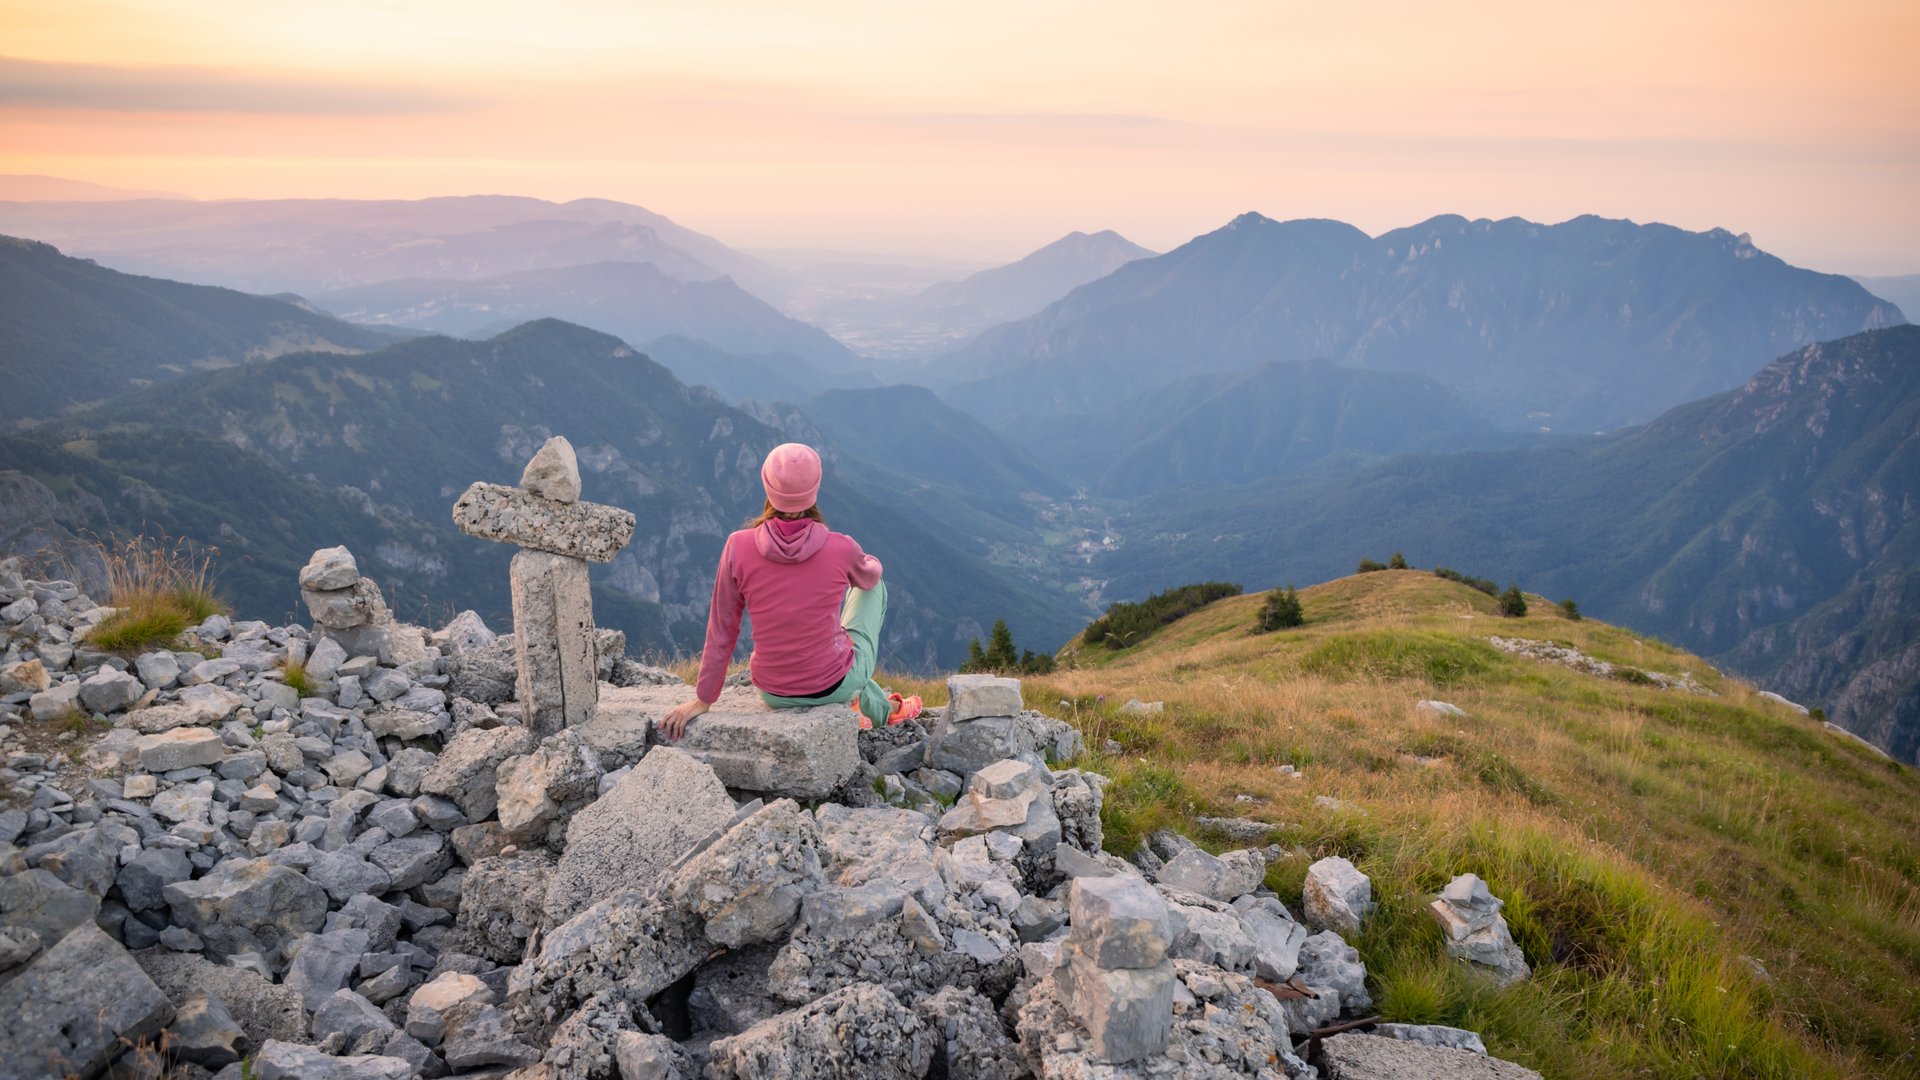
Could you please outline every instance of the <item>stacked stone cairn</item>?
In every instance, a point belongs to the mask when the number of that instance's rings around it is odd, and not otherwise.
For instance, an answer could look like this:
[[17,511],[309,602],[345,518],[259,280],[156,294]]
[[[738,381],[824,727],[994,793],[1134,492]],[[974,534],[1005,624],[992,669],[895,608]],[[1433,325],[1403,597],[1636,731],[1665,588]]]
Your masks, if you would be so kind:
[[1429,911],[1445,933],[1448,952],[1485,972],[1499,985],[1508,985],[1530,978],[1531,970],[1500,912],[1505,903],[1492,895],[1482,878],[1470,873],[1455,877],[1431,904]]
[[[1331,903],[1306,909],[1327,927],[1303,925],[1262,882],[1277,847],[1212,854],[1167,831],[1123,859],[1102,850],[1103,776],[1064,765],[1079,751],[1072,727],[1022,707],[1017,681],[957,675],[948,707],[901,725],[862,732],[846,706],[772,712],[737,684],[674,745],[654,731],[660,716],[689,693],[676,676],[626,659],[619,634],[592,631],[596,708],[544,734],[533,726],[556,687],[521,679],[522,646],[465,612],[434,635],[383,622],[349,554],[328,550],[302,576],[311,593],[349,593],[390,642],[420,638],[422,657],[318,621],[310,628],[213,618],[189,631],[180,647],[123,659],[88,646],[84,634],[107,613],[69,584],[26,579],[17,563],[0,562],[0,795],[0,1068],[22,1076],[390,1078],[464,1076],[543,1080],[740,1078],[1303,1077],[1532,1075],[1486,1057],[1470,1032],[1393,1025],[1325,1040],[1317,1066],[1301,1059],[1312,1029],[1369,1014],[1364,972]],[[1364,920],[1368,901],[1343,867],[1322,863],[1309,872],[1345,910]],[[305,661],[309,693],[286,684],[284,663]],[[76,715],[89,730],[54,739],[48,729]]]

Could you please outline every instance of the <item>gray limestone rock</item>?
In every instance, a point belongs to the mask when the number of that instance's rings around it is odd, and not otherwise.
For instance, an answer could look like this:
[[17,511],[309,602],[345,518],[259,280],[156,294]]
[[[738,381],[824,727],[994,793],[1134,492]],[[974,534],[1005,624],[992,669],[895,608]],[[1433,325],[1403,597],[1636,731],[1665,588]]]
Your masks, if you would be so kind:
[[1259,887],[1266,874],[1266,861],[1259,852],[1248,850],[1233,851],[1217,857],[1196,847],[1185,849],[1168,861],[1156,875],[1157,881],[1175,888],[1226,903],[1231,902]]
[[453,1007],[444,1014],[445,1031],[440,1050],[448,1065],[457,1070],[496,1065],[519,1067],[535,1064],[541,1060],[541,1053],[518,1038],[508,1025],[505,1012],[493,1006],[476,1001],[467,1001]]
[[739,1034],[713,1042],[705,1073],[712,1080],[757,1080],[767,1077],[813,1080],[857,1076],[874,1080],[920,1080],[931,1065],[937,1038],[920,1019],[883,988],[869,984],[858,984],[833,992],[808,1005],[768,1019]]
[[201,727],[178,727],[154,734],[141,735],[135,741],[134,748],[142,768],[151,773],[162,773],[183,769],[217,764],[226,755],[226,748],[218,732]]
[[362,577],[356,562],[350,551],[344,545],[316,550],[298,575],[299,585],[304,589],[327,591],[349,588]]
[[455,803],[470,821],[480,821],[493,815],[497,803],[496,776],[498,765],[509,757],[526,752],[533,745],[533,735],[524,727],[504,727],[490,730],[473,729],[462,733],[449,742],[419,782],[422,793],[444,797]]
[[655,882],[669,866],[703,840],[732,821],[736,807],[712,769],[685,754],[670,748],[660,748],[644,757],[612,790],[572,817],[567,830],[566,848],[552,873],[545,900],[546,915],[552,924],[562,923],[600,899],[625,889],[644,888]]
[[651,893],[628,889],[599,901],[543,935],[537,948],[514,970],[510,1000],[524,1028],[552,1029],[596,993],[615,989],[643,1001],[688,975],[712,954],[713,946],[705,939],[698,920],[662,903]]
[[254,970],[212,962],[198,954],[175,953],[158,947],[135,954],[137,962],[185,1015],[195,995],[206,994],[218,999],[243,1031],[248,1044],[257,1046],[271,1040],[299,1040],[307,1035],[307,1014],[297,990],[273,982]]
[[1370,1033],[1378,1036],[1434,1046],[1467,1051],[1483,1056],[1487,1056],[1487,1049],[1479,1034],[1468,1030],[1442,1025],[1421,1025],[1394,1023],[1383,1023],[1375,1026]]
[[546,441],[525,466],[519,486],[523,491],[561,503],[577,503],[581,493],[581,479],[576,455],[569,441],[562,436],[554,436]]
[[313,1014],[311,1028],[313,1038],[323,1041],[335,1034],[341,1035],[345,1047],[377,1045],[383,1047],[397,1031],[397,1027],[385,1013],[361,995],[349,989],[340,989],[323,1001]]
[[460,901],[456,922],[465,949],[501,964],[518,963],[525,953],[527,940],[542,923],[548,883],[556,862],[553,856],[541,851],[524,851],[509,855],[495,855],[472,863],[462,880]]
[[1073,879],[1069,892],[1071,939],[1088,962],[1105,969],[1150,968],[1165,960],[1172,943],[1171,917],[1165,899],[1150,885],[1139,877],[1117,875]]
[[1284,982],[1298,971],[1300,949],[1308,937],[1308,929],[1296,922],[1278,898],[1249,895],[1238,898],[1232,906],[1245,932],[1255,945],[1254,970],[1259,977],[1274,982]]
[[406,1017],[406,1033],[429,1046],[438,1045],[445,1036],[447,1015],[457,1006],[470,1002],[493,1004],[496,996],[486,983],[472,974],[449,971],[441,974],[414,991],[407,1004]]
[[964,777],[996,761],[1034,754],[1036,749],[1031,730],[1014,717],[989,716],[954,724],[937,719],[930,733],[927,760],[930,767],[955,773]]
[[173,1016],[175,1007],[118,943],[94,925],[81,925],[56,942],[0,986],[0,1047],[5,1047],[7,1066],[20,1069],[20,1075],[91,1076],[103,1069],[128,1046],[160,1032]]
[[598,661],[587,564],[579,558],[525,549],[512,558],[510,573],[517,670],[516,691],[527,727],[540,737],[592,720],[598,703]]
[[1365,985],[1365,971],[1357,951],[1334,931],[1323,931],[1307,938],[1300,949],[1298,975],[1309,987],[1330,989],[1337,992],[1342,1009],[1355,1013],[1365,1009],[1372,1003]]
[[[752,687],[727,687],[710,711],[692,721],[683,737],[671,746],[709,764],[726,787],[767,797],[814,801],[829,798],[860,766],[857,723],[846,705],[774,710],[766,705]],[[687,697],[685,687],[647,686],[609,690],[602,704],[602,716],[618,711],[656,720]]]
[[914,1012],[935,1037],[935,1075],[944,1075],[951,1080],[1021,1080],[1030,1074],[1020,1052],[1002,1024],[991,1002],[974,991],[950,986],[913,1004]]
[[620,1080],[695,1080],[699,1075],[698,1065],[678,1044],[665,1036],[625,1030],[618,1035],[615,1044],[615,1054]]
[[[391,616],[378,587],[371,579],[363,577],[346,587],[325,591],[302,588],[302,597],[316,626],[331,631],[351,632],[369,627],[383,628],[391,622]],[[364,648],[356,648],[342,641],[348,652],[358,655],[369,655]],[[366,635],[348,633],[349,637],[360,638]]]
[[1344,857],[1332,856],[1317,861],[1309,867],[1303,886],[1302,917],[1307,925],[1316,929],[1352,933],[1357,932],[1361,922],[1373,909],[1370,880]]
[[1228,906],[1182,893],[1201,903],[1169,902],[1170,916],[1174,929],[1174,941],[1170,952],[1174,957],[1191,960],[1227,971],[1249,973],[1253,971],[1257,945],[1246,931],[1240,918]]
[[294,943],[295,953],[286,975],[285,985],[299,993],[304,1006],[310,1011],[316,1011],[337,991],[346,986],[368,948],[370,936],[364,929],[342,929],[306,935]]
[[1321,1067],[1328,1080],[1395,1080],[1414,1076],[1436,1080],[1539,1080],[1540,1074],[1524,1067],[1464,1050],[1424,1045],[1420,1043],[1349,1031],[1326,1040],[1321,1045]]
[[1449,953],[1472,964],[1502,986],[1529,978],[1531,970],[1501,914],[1503,902],[1494,897],[1477,875],[1463,874],[1453,879],[1429,907],[1429,911],[1442,928]]
[[956,674],[948,678],[949,704],[942,718],[947,725],[955,725],[983,717],[1015,717],[1024,709],[1020,680],[987,674]]
[[564,503],[504,485],[475,482],[459,498],[452,509],[455,526],[468,535],[589,562],[610,562],[631,539],[636,521],[633,514],[619,508],[584,502]]
[[815,819],[788,799],[766,805],[731,828],[708,847],[692,855],[675,873],[663,896],[684,911],[703,919],[706,938],[721,947],[738,948],[773,941],[792,924],[804,899],[825,884],[819,852],[820,838]]
[[81,683],[80,702],[89,710],[96,713],[112,713],[122,711],[131,706],[147,691],[139,679],[113,668],[104,667]]
[[252,1076],[260,1080],[410,1080],[415,1074],[414,1065],[405,1059],[380,1055],[358,1055],[334,1056],[316,1047],[271,1040],[263,1046],[253,1061]]
[[160,908],[167,904],[163,890],[168,885],[191,878],[193,867],[183,852],[172,848],[145,848],[120,869],[116,879],[124,902],[130,910],[137,912]]
[[29,702],[30,714],[35,721],[48,722],[58,720],[77,710],[80,704],[81,683],[76,680],[53,685],[47,689],[33,694]]
[[297,936],[319,929],[326,922],[327,893],[297,870],[262,859],[229,859],[198,879],[170,883],[162,889],[175,923],[199,935],[213,955],[223,956],[247,952],[276,956]]
[[221,999],[204,992],[193,992],[179,1003],[173,1021],[166,1031],[164,1042],[168,1051],[181,1060],[211,1070],[216,1070],[239,1061],[249,1043],[245,1032]]
[[447,871],[452,862],[452,853],[444,837],[435,832],[424,832],[389,841],[374,849],[368,856],[369,861],[386,872],[390,879],[389,890],[397,892],[414,888],[438,877]]
[[570,816],[596,798],[602,771],[599,754],[577,728],[569,728],[547,738],[529,754],[512,757],[502,762],[496,772],[497,811],[501,825],[510,836],[522,841],[545,841],[550,828],[563,829]]

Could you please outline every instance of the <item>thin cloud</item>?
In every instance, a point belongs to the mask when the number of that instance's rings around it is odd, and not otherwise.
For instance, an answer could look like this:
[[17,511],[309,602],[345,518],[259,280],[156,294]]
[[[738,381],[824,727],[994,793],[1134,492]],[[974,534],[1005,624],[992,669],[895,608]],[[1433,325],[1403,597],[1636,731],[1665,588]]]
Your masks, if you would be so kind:
[[394,115],[456,111],[475,105],[473,100],[418,86],[373,84],[314,76],[286,77],[202,67],[154,67],[50,62],[0,57],[0,105],[139,113],[226,113],[316,115]]

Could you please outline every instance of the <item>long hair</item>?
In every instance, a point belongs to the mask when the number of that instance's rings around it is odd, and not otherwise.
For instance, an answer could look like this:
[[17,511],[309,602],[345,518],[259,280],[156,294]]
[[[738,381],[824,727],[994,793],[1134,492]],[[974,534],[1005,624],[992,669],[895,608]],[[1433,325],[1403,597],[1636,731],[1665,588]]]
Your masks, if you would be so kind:
[[808,507],[805,511],[793,512],[777,511],[769,500],[764,503],[762,511],[744,523],[743,528],[751,529],[776,518],[787,520],[809,519],[825,526],[826,522],[817,505]]

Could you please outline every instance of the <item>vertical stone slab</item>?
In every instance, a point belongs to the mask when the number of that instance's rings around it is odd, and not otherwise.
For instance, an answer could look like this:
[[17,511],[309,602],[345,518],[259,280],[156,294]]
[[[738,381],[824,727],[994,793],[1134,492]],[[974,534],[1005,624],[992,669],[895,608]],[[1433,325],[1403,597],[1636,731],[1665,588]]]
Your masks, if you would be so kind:
[[545,737],[565,727],[587,722],[593,718],[598,703],[597,655],[587,562],[574,558],[528,549],[513,556],[510,574],[518,676],[516,692],[524,711],[524,725],[538,737]]

